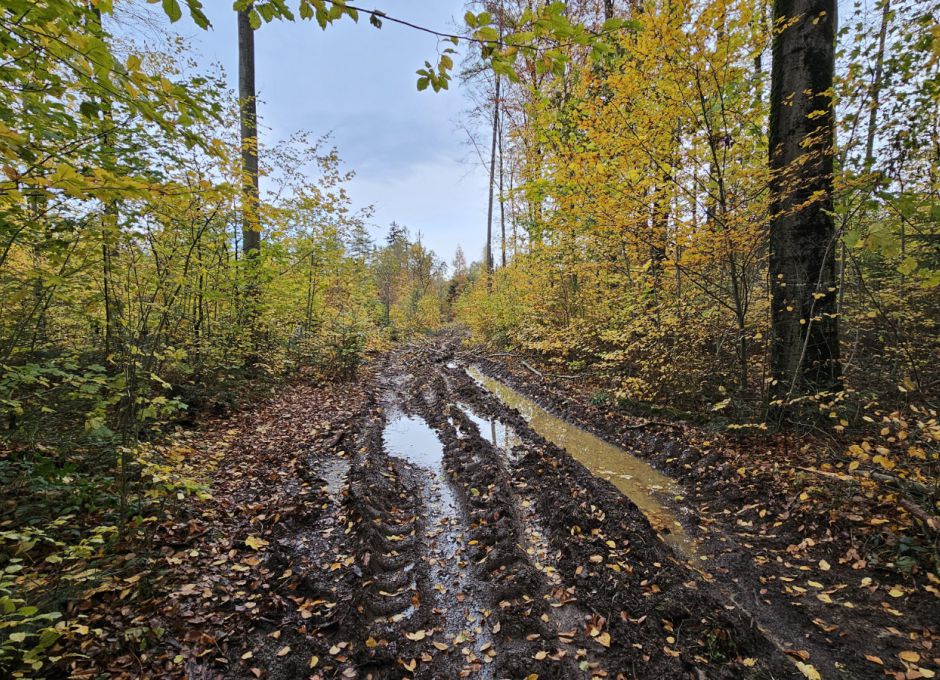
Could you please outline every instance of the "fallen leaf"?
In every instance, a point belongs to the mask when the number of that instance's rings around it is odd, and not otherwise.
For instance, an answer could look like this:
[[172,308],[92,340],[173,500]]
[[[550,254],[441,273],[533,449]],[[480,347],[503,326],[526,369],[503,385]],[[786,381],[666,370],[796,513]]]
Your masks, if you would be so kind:
[[249,547],[255,550],[259,550],[265,546],[269,545],[269,542],[257,536],[252,535],[245,539],[245,544]]
[[811,665],[798,660],[796,664],[798,668],[808,680],[822,680],[819,672]]

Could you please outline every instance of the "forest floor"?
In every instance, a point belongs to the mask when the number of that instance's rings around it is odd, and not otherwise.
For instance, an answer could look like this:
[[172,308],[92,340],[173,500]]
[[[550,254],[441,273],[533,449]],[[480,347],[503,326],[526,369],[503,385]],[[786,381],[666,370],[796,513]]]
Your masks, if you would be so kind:
[[146,573],[121,575],[124,585],[90,593],[67,614],[91,630],[59,664],[63,677],[316,678],[878,678],[931,678],[940,668],[938,582],[931,574],[901,572],[869,556],[894,519],[845,485],[813,473],[799,447],[786,454],[770,438],[731,439],[675,423],[654,424],[610,413],[591,403],[589,390],[508,357],[486,357],[463,350],[455,337],[445,336],[393,350],[373,361],[356,382],[321,386],[299,383],[247,412],[204,423],[189,436],[205,459],[216,460],[208,500],[188,502],[155,533],[158,556]]

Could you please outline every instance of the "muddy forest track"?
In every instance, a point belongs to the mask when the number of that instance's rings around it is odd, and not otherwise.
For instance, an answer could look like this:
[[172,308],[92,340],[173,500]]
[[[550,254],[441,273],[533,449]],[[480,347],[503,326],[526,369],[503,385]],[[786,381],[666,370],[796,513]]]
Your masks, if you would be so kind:
[[[129,577],[116,589],[91,594],[72,615],[96,631],[78,655],[64,660],[59,678],[184,678],[188,680],[464,678],[528,680],[609,678],[618,680],[831,678],[930,678],[937,660],[935,589],[906,595],[895,574],[866,567],[830,517],[793,508],[794,489],[753,482],[725,442],[717,452],[691,432],[638,430],[593,404],[570,385],[532,379],[530,371],[466,352],[452,335],[397,348],[376,358],[352,383],[299,382],[245,414],[235,414],[187,437],[220,462],[207,499],[180,506],[156,535],[160,559],[152,570]],[[145,626],[155,634],[141,642],[127,637]],[[140,579],[147,589],[136,596],[124,584]]]
[[[495,678],[768,678],[801,677],[794,666],[738,607],[672,552],[637,507],[608,482],[594,476],[564,451],[543,439],[519,416],[481,388],[453,358],[453,351],[414,346],[393,351],[374,386],[373,406],[346,437],[353,452],[344,503],[348,523],[343,548],[353,555],[351,614],[345,621],[350,639],[348,677]],[[515,446],[498,447],[478,427],[481,418],[497,418],[515,430]]]

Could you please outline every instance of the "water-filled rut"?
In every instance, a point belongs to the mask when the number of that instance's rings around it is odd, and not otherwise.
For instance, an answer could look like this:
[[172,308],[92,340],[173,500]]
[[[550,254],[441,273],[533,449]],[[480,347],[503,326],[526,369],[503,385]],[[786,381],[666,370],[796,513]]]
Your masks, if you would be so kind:
[[[696,555],[695,541],[688,535],[675,511],[666,504],[663,499],[682,493],[675,482],[632,454],[551,414],[533,401],[502,382],[485,375],[476,367],[469,367],[466,372],[484,389],[495,396],[505,405],[518,411],[535,432],[564,450],[594,474],[612,483],[638,507],[667,543],[684,556],[689,558]],[[485,434],[492,434],[493,443],[509,450],[520,441],[511,428],[493,419],[488,423],[477,416],[472,416]]]

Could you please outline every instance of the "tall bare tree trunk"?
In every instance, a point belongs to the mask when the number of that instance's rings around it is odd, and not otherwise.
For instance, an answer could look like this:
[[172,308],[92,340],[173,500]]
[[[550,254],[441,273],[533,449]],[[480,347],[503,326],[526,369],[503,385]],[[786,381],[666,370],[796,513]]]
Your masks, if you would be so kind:
[[506,230],[504,188],[504,169],[503,146],[503,126],[501,117],[498,121],[498,184],[501,234],[501,266],[506,268],[507,262],[507,253]]
[[833,217],[833,178],[834,110],[830,91],[833,86],[837,21],[837,0],[774,0],[775,28],[771,82],[769,141],[771,175],[770,248],[769,272],[772,296],[770,361],[773,381],[770,393],[775,417],[781,420],[792,412],[789,406],[792,399],[839,389],[841,383],[835,259],[836,239]]
[[890,20],[890,0],[882,0],[882,12],[879,36],[878,50],[876,55],[875,68],[871,89],[871,99],[866,142],[865,165],[866,170],[870,170],[874,160],[874,143],[876,136],[876,128],[880,102],[880,93],[882,85],[884,58],[888,25]]
[[249,18],[252,7],[250,4],[247,8],[238,12],[239,89],[241,153],[242,159],[242,193],[243,199],[242,214],[243,249],[246,256],[251,256],[260,250],[260,226],[258,216],[259,193],[257,122],[254,33]]
[[487,221],[487,232],[485,262],[488,280],[493,271],[492,234],[496,160],[498,133],[500,98],[500,90],[501,80],[499,74],[495,78],[494,101],[492,129],[491,155],[489,173],[489,187]]

